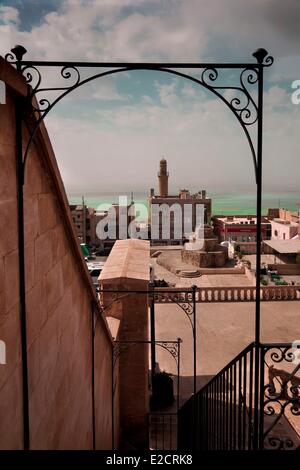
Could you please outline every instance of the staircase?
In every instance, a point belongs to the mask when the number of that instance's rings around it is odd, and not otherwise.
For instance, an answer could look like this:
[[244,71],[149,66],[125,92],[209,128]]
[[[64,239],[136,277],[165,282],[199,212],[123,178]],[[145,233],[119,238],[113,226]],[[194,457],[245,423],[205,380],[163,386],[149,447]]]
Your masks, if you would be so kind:
[[171,413],[153,412],[149,414],[149,442],[150,450],[177,450],[177,413]]
[[300,356],[294,343],[272,343],[255,345],[251,343],[213,378],[205,387],[200,390],[185,403],[179,411],[178,418],[178,449],[183,450],[246,450],[269,449],[277,450],[296,449],[300,447],[300,425],[299,421],[300,409]]

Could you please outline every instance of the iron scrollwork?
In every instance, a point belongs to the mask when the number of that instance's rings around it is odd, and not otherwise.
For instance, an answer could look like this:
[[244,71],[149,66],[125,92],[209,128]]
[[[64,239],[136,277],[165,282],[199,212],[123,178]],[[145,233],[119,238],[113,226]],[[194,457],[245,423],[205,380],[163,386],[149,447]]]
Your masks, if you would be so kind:
[[[180,358],[180,345],[182,342],[181,338],[178,338],[177,341],[164,341],[160,340],[154,341],[155,345],[156,345],[168,351],[175,361],[177,366]],[[113,346],[113,361],[114,367],[117,360],[123,351],[127,350],[130,346],[134,345],[143,344],[151,344],[151,341],[135,340],[130,340],[126,341],[114,341]]]
[[168,351],[174,359],[176,363],[177,366],[178,364],[179,357],[180,351],[180,344],[182,341],[179,337],[177,341],[155,341],[155,344]]
[[[213,93],[216,97],[220,98],[233,113],[241,125],[249,143],[256,174],[257,170],[257,157],[254,143],[248,128],[257,123],[259,113],[257,104],[249,87],[258,84],[261,70],[265,67],[271,66],[274,60],[265,49],[259,49],[252,55],[257,59],[257,64],[226,64],[213,64],[209,66],[205,64],[191,64],[191,67],[201,70],[199,79],[195,75],[179,72],[180,64],[126,64],[118,63],[109,65],[98,63],[92,64],[98,72],[82,78],[82,70],[88,68],[91,64],[77,63],[54,63],[27,61],[23,61],[23,56],[27,52],[23,46],[16,46],[4,57],[8,62],[16,66],[23,75],[28,86],[27,108],[26,113],[31,115],[31,122],[34,118],[36,123],[32,127],[28,145],[25,151],[24,162],[25,163],[29,147],[40,124],[51,109],[66,95],[85,84],[98,78],[124,71],[145,70],[154,70],[169,73],[192,81]],[[43,76],[38,66],[54,66],[60,69],[60,77],[66,82],[61,86],[43,86]],[[220,70],[226,69],[239,69],[239,82],[236,86],[221,84]],[[57,92],[56,96],[52,99],[44,95],[48,93]],[[189,64],[182,64],[187,69]],[[39,97],[41,93],[45,96]]]
[[[297,360],[293,345],[283,345],[264,350],[264,360],[268,373],[268,382],[263,386],[264,394],[264,399],[263,408],[265,427],[263,436],[264,440],[264,448],[281,450],[295,448],[300,445],[300,440],[295,431],[287,432],[286,428],[291,429],[293,428],[287,424],[294,418],[300,416],[300,378],[297,374],[300,369],[300,364]],[[287,369],[281,368],[277,368],[278,363],[282,366],[287,365]],[[269,364],[271,359],[274,364]]]
[[[199,82],[206,88],[219,96],[229,107],[238,118],[243,125],[249,126],[255,123],[258,117],[258,108],[248,89],[248,85],[255,85],[258,80],[258,72],[255,67],[251,68],[247,67],[240,72],[239,82],[239,86],[218,86],[217,81],[219,77],[219,71],[215,68],[210,68],[204,69],[201,75],[201,79]],[[225,92],[236,92],[236,96],[227,96]]]
[[194,311],[194,306],[192,302],[193,298],[193,292],[163,292],[155,291],[154,298],[155,303],[165,304],[166,303],[174,303],[179,306],[186,315],[189,320],[191,326],[194,331],[193,319]]

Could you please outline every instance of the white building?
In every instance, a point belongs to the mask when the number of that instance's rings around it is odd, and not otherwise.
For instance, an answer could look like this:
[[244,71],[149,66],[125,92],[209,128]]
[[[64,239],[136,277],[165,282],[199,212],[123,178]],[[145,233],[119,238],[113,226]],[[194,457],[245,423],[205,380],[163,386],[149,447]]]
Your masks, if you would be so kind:
[[298,223],[287,220],[280,219],[278,218],[274,218],[271,222],[271,239],[274,240],[290,240],[296,237],[298,237],[299,224]]

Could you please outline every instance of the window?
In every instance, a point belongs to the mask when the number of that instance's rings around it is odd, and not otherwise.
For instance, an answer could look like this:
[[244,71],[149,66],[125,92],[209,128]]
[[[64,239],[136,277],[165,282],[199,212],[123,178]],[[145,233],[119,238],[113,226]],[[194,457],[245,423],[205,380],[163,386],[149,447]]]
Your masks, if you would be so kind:
[[275,237],[276,236],[278,236],[278,231],[276,229],[274,232]]

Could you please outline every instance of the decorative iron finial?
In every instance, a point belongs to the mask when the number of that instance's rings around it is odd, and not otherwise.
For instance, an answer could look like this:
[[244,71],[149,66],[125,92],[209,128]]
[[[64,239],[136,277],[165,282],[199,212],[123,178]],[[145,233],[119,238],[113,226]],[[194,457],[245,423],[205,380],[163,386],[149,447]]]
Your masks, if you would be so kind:
[[268,52],[263,48],[259,48],[252,54],[256,59],[258,62],[258,63],[262,64],[265,58],[268,54]]
[[22,61],[23,56],[24,56],[27,51],[22,45],[16,45],[15,47],[11,49],[11,51],[15,56],[17,60],[18,61]]
[[273,64],[274,60],[275,59],[271,56],[269,54],[267,50],[263,48],[259,48],[252,54],[256,59],[259,64],[261,64],[265,66],[269,66]]

